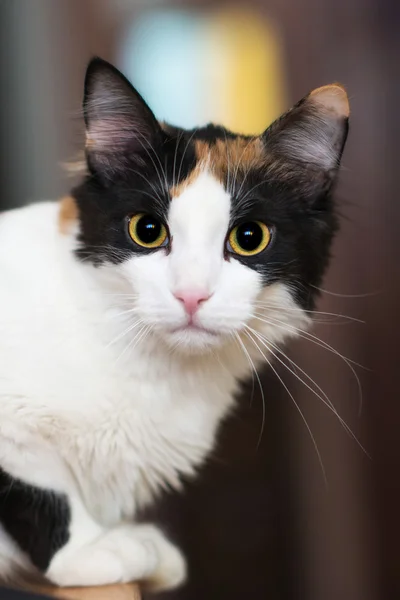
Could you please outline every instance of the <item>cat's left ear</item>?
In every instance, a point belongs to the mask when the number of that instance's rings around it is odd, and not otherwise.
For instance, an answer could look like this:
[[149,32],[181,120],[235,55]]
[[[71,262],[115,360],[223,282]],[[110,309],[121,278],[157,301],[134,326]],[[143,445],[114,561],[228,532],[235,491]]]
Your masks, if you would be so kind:
[[314,90],[267,129],[262,136],[265,148],[277,158],[282,170],[286,170],[288,174],[292,172],[312,171],[316,174],[320,173],[321,177],[327,181],[334,176],[338,168],[348,133],[349,103],[345,89],[340,84],[332,84]]
[[87,69],[85,80],[83,109],[86,128],[86,155],[89,168],[103,179],[110,180],[117,175],[122,175],[131,162],[143,163],[161,140],[161,129],[153,113],[144,100],[125,77],[114,66],[99,58],[94,58],[90,63]]

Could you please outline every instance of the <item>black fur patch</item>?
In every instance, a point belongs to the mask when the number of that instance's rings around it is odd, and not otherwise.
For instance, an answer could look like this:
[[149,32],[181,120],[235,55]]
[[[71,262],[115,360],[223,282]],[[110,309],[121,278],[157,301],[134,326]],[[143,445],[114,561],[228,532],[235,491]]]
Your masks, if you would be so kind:
[[[225,141],[223,140],[235,139],[238,135],[223,127],[210,123],[205,126],[189,131],[189,135],[193,135],[194,139],[206,142],[211,145],[215,143],[218,140]],[[239,136],[240,137],[244,137],[249,140],[249,136]]]
[[73,190],[72,194],[78,204],[81,224],[79,240],[80,246],[77,251],[77,256],[83,260],[88,260],[96,265],[106,262],[119,263],[135,252],[145,253],[150,251],[135,246],[127,233],[127,219],[135,213],[143,212],[152,214],[166,224],[170,201],[170,188],[185,179],[196,165],[196,161],[193,138],[186,132],[180,131],[171,135],[163,131],[160,146],[150,148],[144,164],[139,164],[135,155],[124,177],[117,177],[106,184],[93,171],[82,184]]
[[30,558],[33,564],[42,572],[46,571],[55,553],[69,541],[70,508],[66,496],[49,490],[45,490],[32,486],[12,477],[0,468],[0,522],[6,532]]
[[[265,177],[265,173],[255,172],[248,175],[245,190],[253,189],[250,200],[243,202],[241,197],[233,196],[232,203],[232,227],[238,223],[257,220],[266,223],[272,230],[272,240],[265,250],[258,255],[246,257],[235,255],[235,259],[256,270],[261,274],[265,285],[281,281],[289,285],[296,299],[305,310],[313,309],[316,293],[315,286],[319,287],[330,256],[329,251],[332,239],[337,229],[337,220],[330,190],[321,198],[317,190],[313,198],[302,190],[301,186],[282,181],[274,181]],[[318,202],[323,202],[323,207],[318,206]],[[242,183],[239,177],[238,186]]]

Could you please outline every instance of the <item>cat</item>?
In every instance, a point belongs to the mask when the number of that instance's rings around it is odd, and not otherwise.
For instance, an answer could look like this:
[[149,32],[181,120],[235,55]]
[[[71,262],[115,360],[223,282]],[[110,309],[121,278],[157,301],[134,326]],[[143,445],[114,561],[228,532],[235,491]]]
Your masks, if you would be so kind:
[[237,135],[220,126],[209,125],[189,131],[158,122],[143,98],[114,66],[96,57],[88,65],[84,86],[85,170],[80,183],[60,202],[41,202],[0,215],[0,578],[4,580],[41,575],[57,586],[85,586],[140,581],[153,590],[171,589],[186,579],[185,557],[155,525],[139,523],[134,516],[164,489],[180,489],[182,479],[193,476],[213,448],[220,423],[235,407],[235,392],[257,366],[272,359],[283,342],[309,328],[317,289],[328,263],[331,243],[338,226],[333,194],[348,129],[349,106],[345,90],[338,83],[314,90],[258,136]]

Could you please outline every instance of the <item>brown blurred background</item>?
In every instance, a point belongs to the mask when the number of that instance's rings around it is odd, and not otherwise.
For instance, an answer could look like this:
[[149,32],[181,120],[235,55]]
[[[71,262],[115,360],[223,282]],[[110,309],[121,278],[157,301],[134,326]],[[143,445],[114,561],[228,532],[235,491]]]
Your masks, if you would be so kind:
[[[352,107],[351,128],[338,195],[343,226],[334,246],[334,257],[318,307],[321,311],[347,315],[366,322],[321,317],[313,333],[336,350],[367,368],[354,367],[362,386],[362,409],[359,415],[359,390],[355,376],[338,354],[304,339],[291,346],[291,357],[322,387],[369,454],[364,453],[323,403],[293,376],[279,369],[315,435],[326,473],[326,486],[310,435],[292,401],[273,373],[265,371],[266,421],[260,445],[262,405],[258,389],[245,388],[237,414],[224,427],[218,449],[196,483],[188,484],[185,495],[166,497],[155,509],[156,516],[189,554],[190,582],[185,588],[167,597],[181,600],[249,598],[275,600],[364,600],[400,598],[400,421],[398,356],[400,291],[398,235],[400,220],[398,149],[400,130],[398,58],[400,54],[400,4],[394,0],[248,0],[234,4],[236,9],[252,10],[257,19],[273,25],[277,34],[280,76],[264,84],[281,87],[283,110],[314,87],[337,80],[347,85]],[[192,9],[196,20],[229,9],[233,3],[201,0],[180,2],[125,0],[0,0],[0,208],[8,208],[41,199],[58,198],[71,184],[60,165],[78,150],[82,124],[78,118],[85,65],[94,53],[121,66],[130,62],[122,43],[130,23],[133,28],[147,9],[168,11]]]

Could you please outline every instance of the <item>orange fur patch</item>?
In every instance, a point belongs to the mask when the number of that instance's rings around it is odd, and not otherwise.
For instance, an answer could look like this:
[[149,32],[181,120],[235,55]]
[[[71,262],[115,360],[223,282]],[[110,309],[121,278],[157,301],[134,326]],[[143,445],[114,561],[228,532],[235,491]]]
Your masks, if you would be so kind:
[[68,196],[63,198],[60,202],[60,207],[58,223],[60,233],[65,235],[69,233],[71,229],[78,219],[79,213],[78,207],[75,198]]
[[198,161],[195,167],[189,174],[186,178],[176,185],[170,188],[170,198],[178,197],[189,185],[195,181],[195,180],[200,174],[204,169],[206,165],[203,161]]
[[220,182],[228,181],[236,176],[239,170],[246,172],[252,168],[260,167],[265,164],[265,152],[261,140],[256,137],[247,139],[239,137],[232,139],[217,140],[216,143],[211,145],[206,142],[198,140],[195,143],[195,151],[197,159],[196,167],[189,173],[188,177],[170,190],[172,198],[178,196],[199,176],[200,172],[207,168]]

